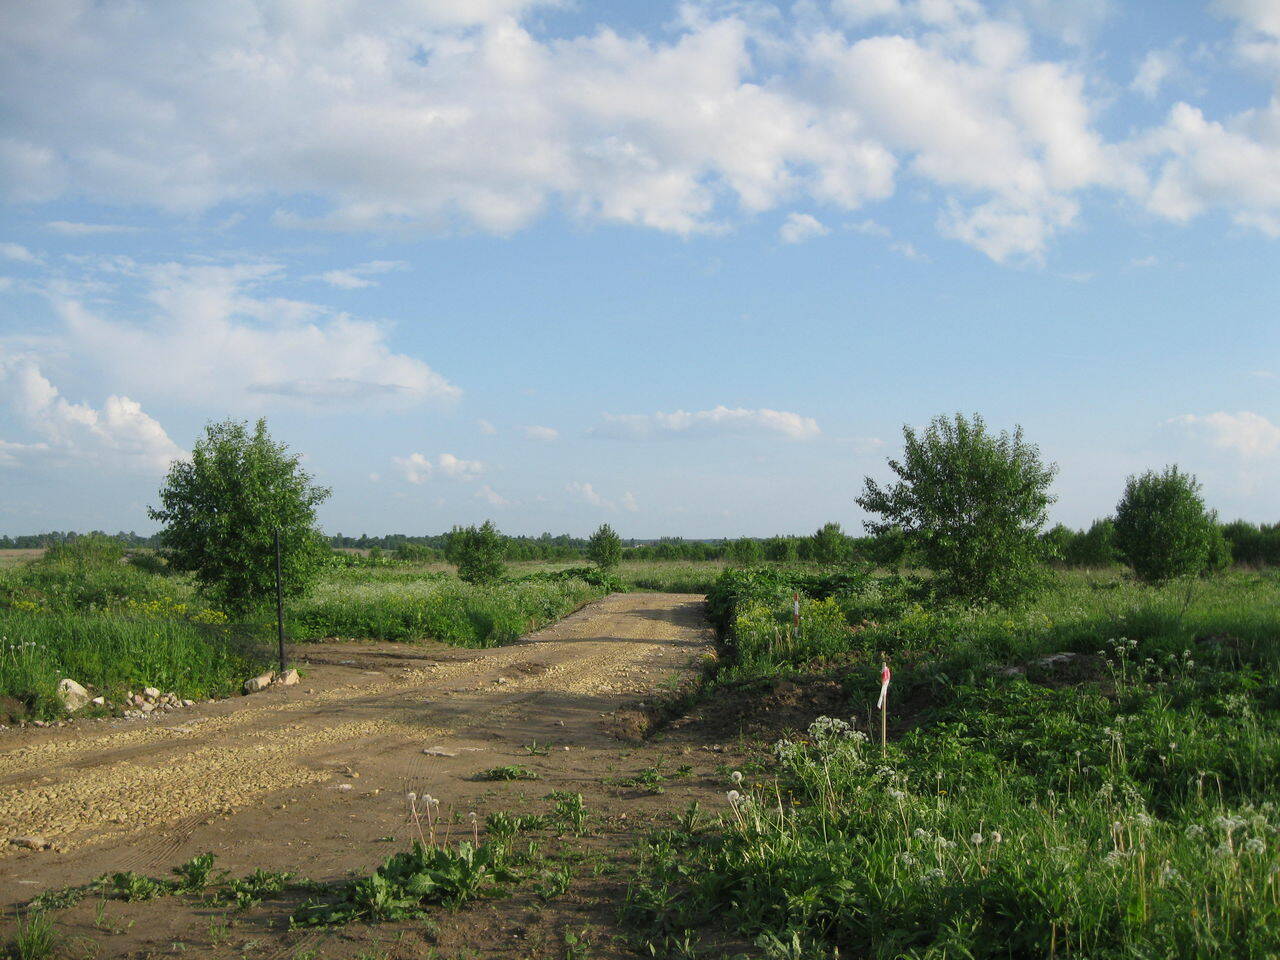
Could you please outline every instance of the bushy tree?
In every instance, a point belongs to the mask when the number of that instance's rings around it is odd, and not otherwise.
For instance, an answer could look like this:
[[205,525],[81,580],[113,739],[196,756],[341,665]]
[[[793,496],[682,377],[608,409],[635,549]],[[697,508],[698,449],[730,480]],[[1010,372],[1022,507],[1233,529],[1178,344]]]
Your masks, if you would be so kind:
[[588,559],[599,567],[601,571],[608,573],[616,570],[621,561],[622,553],[622,546],[621,539],[609,524],[604,523],[591,536],[588,541],[587,554]]
[[851,554],[849,539],[843,532],[839,522],[827,522],[812,535],[809,554],[812,560],[821,565],[836,565],[847,561]]
[[315,508],[331,494],[329,489],[315,485],[286,446],[272,441],[261,418],[251,432],[246,421],[228,420],[207,425],[204,436],[196,441],[190,459],[174,462],[159,493],[161,507],[148,509],[150,517],[165,525],[160,537],[172,568],[192,573],[200,590],[234,613],[244,613],[275,596],[275,532],[280,531],[283,593],[294,598],[305,593],[330,554],[327,542],[316,528]]
[[1054,498],[1048,493],[1056,467],[1042,463],[1037,447],[1025,441],[1020,427],[996,436],[989,433],[981,416],[937,417],[921,434],[905,426],[903,459],[888,461],[897,481],[883,485],[868,477],[857,504],[880,519],[865,524],[870,534],[901,536],[906,548],[933,572],[927,587],[935,597],[974,603],[1018,601],[1044,582],[1045,547],[1038,537]]
[[1121,557],[1133,570],[1138,579],[1148,583],[1162,583],[1177,578],[1201,573],[1223,563],[1226,546],[1214,512],[1206,510],[1196,478],[1179,470],[1176,465],[1166,467],[1162,472],[1148,471],[1138,476],[1129,477],[1115,516],[1115,543]]
[[480,584],[491,583],[502,577],[505,572],[505,565],[503,561],[503,538],[491,521],[487,520],[480,526],[455,527],[448,537],[446,554],[449,560],[456,565],[458,577],[467,582]]
[[1066,564],[1076,567],[1108,567],[1118,562],[1115,544],[1115,522],[1109,518],[1102,518],[1094,521],[1087,530],[1076,534],[1065,546],[1062,559]]
[[762,550],[759,542],[751,538],[744,537],[727,543],[725,549],[725,558],[729,563],[739,566],[743,566],[760,562],[762,555]]
[[774,536],[767,539],[763,545],[763,554],[765,559],[774,562],[786,563],[796,561],[798,557],[798,549],[797,538],[792,536]]

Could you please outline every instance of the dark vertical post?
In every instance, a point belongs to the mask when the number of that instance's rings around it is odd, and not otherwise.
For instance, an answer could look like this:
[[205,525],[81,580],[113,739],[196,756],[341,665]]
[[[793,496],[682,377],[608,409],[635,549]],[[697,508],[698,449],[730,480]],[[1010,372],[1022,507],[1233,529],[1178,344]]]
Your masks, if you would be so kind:
[[285,637],[283,614],[282,580],[281,565],[281,552],[280,529],[276,528],[274,537],[275,553],[275,578],[279,659],[279,667],[282,673],[286,668]]

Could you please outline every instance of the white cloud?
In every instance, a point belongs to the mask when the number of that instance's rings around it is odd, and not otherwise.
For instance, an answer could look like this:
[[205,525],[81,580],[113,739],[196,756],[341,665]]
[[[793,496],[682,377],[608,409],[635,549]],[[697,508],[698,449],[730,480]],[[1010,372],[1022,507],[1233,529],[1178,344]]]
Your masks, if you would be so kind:
[[670,437],[741,436],[748,435],[779,435],[791,440],[809,440],[819,435],[820,431],[816,420],[798,414],[768,409],[728,408],[722,405],[709,410],[687,412],[682,410],[668,413],[621,415],[605,414],[604,422],[591,429],[591,435],[611,439],[640,440]]
[[497,435],[497,428],[489,421],[484,419],[478,419],[477,424],[481,433],[488,436]]
[[638,511],[638,504],[632,492],[626,491],[616,502],[601,495],[590,482],[571,481],[566,486],[566,492],[574,499],[595,507],[612,511],[621,510],[634,513]]
[[[397,404],[457,398],[461,391],[416,357],[395,352],[388,343],[388,328],[316,304],[271,296],[267,288],[284,277],[280,266],[260,263],[143,265],[119,258],[103,263],[73,283],[54,284],[48,292],[65,325],[62,347],[131,389],[144,394],[260,408],[263,396],[303,405],[330,404],[348,405]],[[141,302],[134,299],[124,281],[141,281],[145,289]],[[85,300],[81,291],[88,284],[96,291],[93,302]]]
[[783,242],[794,244],[830,233],[828,228],[812,215],[801,213],[790,213],[778,232]]
[[1238,20],[1244,25],[1257,32],[1280,38],[1280,7],[1272,0],[1215,0],[1214,6],[1220,13]]
[[113,468],[133,469],[155,473],[165,471],[173,459],[184,453],[169,437],[159,423],[144,412],[138,403],[125,396],[109,395],[101,409],[68,401],[31,360],[17,359],[0,363],[0,382],[14,418],[44,440],[36,444],[4,443],[2,460],[12,463],[23,454],[51,452],[72,459]]
[[415,484],[427,483],[436,474],[448,479],[468,481],[479,478],[486,471],[483,462],[462,459],[450,453],[439,454],[433,462],[431,458],[421,453],[413,453],[405,457],[394,457],[392,462],[406,481]]
[[133,233],[138,232],[140,228],[131,225],[91,223],[56,220],[45,223],[45,228],[53,232],[68,236],[89,236]]
[[349,268],[328,271],[310,279],[318,279],[337,288],[349,290],[366,288],[378,285],[376,281],[369,277],[407,268],[408,264],[402,261],[371,261]]
[[1180,424],[1206,437],[1216,446],[1249,458],[1272,455],[1280,451],[1280,427],[1257,413],[1242,411],[1237,413],[1217,412],[1202,416],[1189,414],[1174,418],[1171,422]]
[[0,243],[0,255],[6,259],[21,263],[32,264],[40,264],[42,260],[26,248],[18,243]]
[[511,505],[511,501],[499,494],[486,484],[480,488],[474,496],[494,507],[505,507]]
[[559,438],[559,431],[551,427],[536,425],[529,425],[521,428],[521,431],[526,439],[542,442],[552,442]]
[[1140,64],[1130,87],[1148,99],[1154,99],[1165,82],[1173,72],[1177,62],[1176,54],[1169,50],[1153,50],[1147,52]]

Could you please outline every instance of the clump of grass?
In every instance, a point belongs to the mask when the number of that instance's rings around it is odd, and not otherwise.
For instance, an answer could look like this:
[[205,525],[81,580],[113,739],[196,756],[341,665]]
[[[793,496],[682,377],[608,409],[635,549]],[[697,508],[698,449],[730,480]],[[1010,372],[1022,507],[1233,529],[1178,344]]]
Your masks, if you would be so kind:
[[14,960],[48,960],[53,957],[58,941],[51,918],[44,910],[28,910],[25,914],[16,917],[14,935],[7,954]]
[[534,780],[539,779],[539,774],[535,771],[519,765],[504,765],[476,773],[472,779],[479,781],[501,781]]

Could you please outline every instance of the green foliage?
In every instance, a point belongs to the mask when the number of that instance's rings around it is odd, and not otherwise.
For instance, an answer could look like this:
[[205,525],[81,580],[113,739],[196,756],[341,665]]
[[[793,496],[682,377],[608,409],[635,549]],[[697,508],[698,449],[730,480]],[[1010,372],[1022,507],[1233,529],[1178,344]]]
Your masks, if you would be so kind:
[[540,778],[537,772],[518,765],[506,765],[489,769],[476,774],[473,779],[480,781],[536,780]]
[[[283,892],[290,884],[294,876],[287,872],[266,871],[257,867],[254,872],[242,878],[234,878],[227,881],[225,887],[219,893],[218,899],[222,902],[232,904],[238,909],[246,909],[259,903],[263,898]],[[307,883],[302,885],[308,887],[316,885]]]
[[[875,698],[877,651],[889,649],[895,665],[895,704],[911,704],[910,724],[884,756],[851,723],[823,718],[803,738],[776,745],[774,770],[757,789],[734,782],[714,829],[656,836],[628,899],[628,914],[658,955],[675,952],[709,925],[760,945],[766,956],[971,957],[1262,957],[1280,941],[1280,809],[1280,703],[1272,680],[1280,668],[1280,577],[1271,571],[1225,573],[1203,581],[1191,605],[1176,586],[1148,588],[1118,575],[1061,571],[1031,608],[923,608],[885,582],[803,603],[807,623],[826,638],[816,653],[828,666],[844,650],[848,713],[860,717]],[[722,578],[735,586],[729,642],[737,654],[727,674],[767,679],[813,658],[814,648],[773,650],[775,625],[790,618],[790,601],[766,573],[734,571]],[[1039,664],[1039,657],[1066,650],[1081,654],[1066,667]],[[995,669],[1017,663],[1022,675]]]
[[1237,520],[1222,526],[1222,532],[1230,547],[1232,558],[1235,563],[1257,566],[1280,566],[1280,523],[1256,525],[1243,520]]
[[1077,567],[1109,567],[1120,561],[1115,546],[1115,525],[1113,519],[1105,518],[1094,521],[1087,531],[1073,534],[1064,545],[1061,559],[1067,565]]
[[589,560],[597,565],[601,571],[607,574],[613,573],[621,562],[622,552],[622,546],[620,537],[608,523],[602,525],[591,535],[587,549],[587,556]]
[[504,848],[488,844],[477,846],[464,842],[455,847],[427,847],[416,841],[411,850],[393,855],[371,875],[345,885],[341,890],[341,899],[333,903],[307,902],[291,918],[296,926],[311,926],[366,921],[420,920],[428,916],[427,907],[435,905],[454,907],[494,891],[501,884],[517,881],[519,877],[507,864]]
[[15,921],[14,936],[9,948],[8,955],[13,960],[52,960],[58,941],[51,919],[46,912],[39,910],[30,910],[24,915],[18,916]]
[[826,566],[831,566],[848,562],[851,556],[851,546],[848,538],[843,532],[839,523],[830,522],[825,524],[812,535],[809,549],[810,557],[815,563]]
[[161,508],[148,510],[150,517],[166,525],[161,536],[173,568],[192,573],[200,589],[230,610],[244,613],[274,596],[275,566],[274,535],[281,533],[283,591],[290,597],[304,596],[330,553],[315,525],[315,508],[329,496],[330,490],[313,485],[311,476],[301,469],[298,458],[268,436],[265,420],[259,420],[251,434],[245,422],[228,420],[207,425],[204,437],[196,442],[191,459],[174,462],[159,494]]
[[196,893],[203,891],[210,883],[219,878],[214,873],[215,856],[211,851],[195,856],[172,870],[178,877],[178,889],[183,892]]
[[1053,499],[1048,492],[1056,467],[1043,465],[1037,447],[1024,441],[1020,427],[993,437],[981,417],[975,415],[972,420],[958,414],[952,419],[938,417],[920,434],[904,426],[904,459],[888,461],[898,480],[884,487],[869,477],[857,504],[882,519],[866,524],[873,534],[900,532],[933,575],[926,585],[931,596],[971,603],[1010,603],[1028,596],[1045,581],[1041,564],[1046,552],[1038,537]]
[[490,584],[502,578],[504,571],[502,538],[492,522],[487,520],[479,527],[455,527],[448,537],[447,554],[449,561],[456,565],[458,577],[465,582],[476,584]]
[[1141,581],[1161,584],[1172,579],[1201,573],[1220,563],[1225,546],[1213,513],[1206,510],[1196,478],[1171,465],[1160,473],[1150,471],[1128,478],[1124,494],[1117,508],[1115,522],[1115,542],[1119,553]]
[[786,536],[774,536],[765,540],[763,544],[763,555],[765,560],[778,563],[792,563],[798,559],[798,538]]

